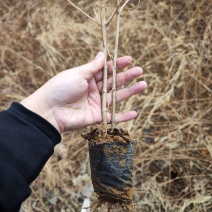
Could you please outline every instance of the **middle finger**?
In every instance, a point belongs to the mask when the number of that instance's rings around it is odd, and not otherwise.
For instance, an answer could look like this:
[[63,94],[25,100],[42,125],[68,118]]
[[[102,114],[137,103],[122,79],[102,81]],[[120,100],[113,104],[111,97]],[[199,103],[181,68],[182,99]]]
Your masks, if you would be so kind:
[[[117,72],[128,66],[132,63],[132,57],[130,56],[123,56],[125,57],[121,57],[117,59]],[[108,71],[108,75],[112,74],[113,70],[113,60],[112,60],[108,62],[107,61]],[[95,78],[96,82],[98,82],[102,80],[103,78],[103,70],[102,70],[96,74]]]
[[[143,72],[142,68],[140,67],[135,67],[131,69],[124,72],[118,73],[117,76],[117,87],[119,87],[125,84],[126,83],[131,81],[135,79],[140,76]],[[112,88],[113,79],[111,76],[109,79],[108,77],[107,87],[107,91],[110,91]],[[97,86],[99,90],[100,94],[102,94],[103,82],[101,81],[97,83]]]

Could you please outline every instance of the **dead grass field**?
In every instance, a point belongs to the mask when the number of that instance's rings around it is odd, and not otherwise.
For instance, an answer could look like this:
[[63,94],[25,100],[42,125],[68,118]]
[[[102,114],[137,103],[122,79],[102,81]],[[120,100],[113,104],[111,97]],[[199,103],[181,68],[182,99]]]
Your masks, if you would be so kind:
[[[124,111],[130,109],[136,109],[139,114],[137,119],[121,126],[132,132],[133,137],[138,140],[138,146],[135,163],[135,207],[138,212],[162,211],[169,212],[207,212],[212,211],[212,0],[190,0],[186,1],[178,0],[144,0],[135,10],[125,10],[122,20],[119,55],[131,55],[134,59],[133,65],[141,65],[145,71],[141,79],[145,79],[149,85],[148,89],[145,93],[138,95],[119,105],[119,111]],[[0,110],[7,108],[14,101],[19,101],[30,94],[50,78],[62,70],[80,65],[92,59],[101,48],[101,43],[96,26],[76,11],[64,0],[53,1],[33,0],[0,0]],[[48,162],[38,179],[32,185],[33,195],[23,204],[22,212],[29,212],[33,211],[42,212],[73,212],[80,211],[84,197],[90,197],[90,189],[89,160],[87,143],[79,135],[88,131],[89,129],[80,130],[63,134],[63,142],[57,147],[53,156]],[[78,5],[92,15],[92,1],[79,1]],[[114,30],[111,26],[110,45],[114,45]]]

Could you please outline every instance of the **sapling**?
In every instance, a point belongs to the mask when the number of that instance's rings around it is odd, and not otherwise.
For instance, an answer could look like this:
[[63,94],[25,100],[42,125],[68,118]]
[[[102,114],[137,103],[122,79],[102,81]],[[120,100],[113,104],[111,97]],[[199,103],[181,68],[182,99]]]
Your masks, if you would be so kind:
[[[135,151],[136,143],[130,139],[128,132],[116,129],[115,126],[116,122],[115,118],[116,110],[116,99],[117,63],[119,43],[121,13],[130,0],[116,0],[116,5],[114,10],[107,20],[106,8],[107,10],[106,0],[97,1],[94,11],[96,16],[96,20],[90,16],[77,6],[70,0],[67,0],[72,6],[101,28],[103,50],[105,57],[103,75],[102,102],[102,129],[96,129],[90,133],[82,136],[89,141],[89,148],[91,172],[91,177],[95,192],[99,195],[99,204],[106,202],[110,204],[115,203],[119,203],[129,210],[134,210],[132,206],[133,192],[133,183],[132,178],[133,160]],[[113,64],[112,103],[112,114],[111,129],[108,129],[107,120],[107,80],[108,76],[107,57],[108,53],[107,36],[107,30],[115,16],[116,18],[116,31],[114,52],[113,59]]]
[[117,21],[116,28],[116,32],[115,45],[113,59],[113,76],[112,97],[112,121],[111,129],[113,130],[115,127],[116,102],[116,73],[118,53],[119,42],[120,20],[121,13],[124,8],[130,0],[116,0],[116,7],[113,12],[109,17],[107,21],[106,16],[106,0],[99,1],[95,4],[100,8],[100,14],[98,15],[96,11],[97,10],[94,10],[97,18],[97,20],[96,20],[86,13],[70,0],[67,0],[73,7],[97,25],[101,26],[102,36],[103,51],[105,56],[105,59],[103,79],[102,101],[102,126],[104,136],[106,136],[108,127],[107,126],[107,78],[108,74],[107,61],[107,54],[108,50],[107,41],[107,29],[110,24],[115,16]]

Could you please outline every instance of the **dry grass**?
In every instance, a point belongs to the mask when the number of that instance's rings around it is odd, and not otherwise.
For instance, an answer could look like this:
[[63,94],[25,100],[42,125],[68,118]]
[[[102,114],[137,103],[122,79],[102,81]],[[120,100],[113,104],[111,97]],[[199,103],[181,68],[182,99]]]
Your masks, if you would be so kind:
[[[169,0],[141,1],[140,6],[135,10],[125,10],[122,21],[119,55],[132,55],[134,59],[133,65],[141,65],[144,70],[143,78],[148,82],[149,88],[145,93],[134,97],[119,106],[120,111],[131,109],[136,109],[139,114],[138,119],[121,125],[131,131],[134,136],[139,142],[135,164],[135,206],[137,211],[194,211],[208,211],[212,211],[212,128],[211,124],[212,114],[212,1],[208,0],[195,1]],[[80,65],[92,59],[101,46],[96,26],[83,17],[63,0],[53,1],[29,0],[6,0],[0,2],[0,88],[0,110],[7,108],[12,101],[19,101],[31,93],[48,79],[64,69]],[[38,179],[32,184],[33,194],[24,204],[22,208],[22,212],[39,211],[79,211],[84,197],[90,196],[89,160],[87,143],[80,137],[80,133],[88,131],[84,129],[79,132],[71,132],[64,134],[62,143],[56,147],[54,156],[50,159]],[[78,1],[79,5],[92,15],[92,1]],[[111,28],[110,40],[112,47],[114,38],[113,28]]]

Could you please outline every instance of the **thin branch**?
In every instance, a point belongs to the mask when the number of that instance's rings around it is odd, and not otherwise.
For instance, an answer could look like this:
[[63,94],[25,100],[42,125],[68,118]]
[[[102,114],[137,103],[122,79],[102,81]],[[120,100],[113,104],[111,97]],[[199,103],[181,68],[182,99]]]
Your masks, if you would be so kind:
[[126,1],[120,8],[120,4],[119,0],[117,0],[117,7],[118,9],[116,13],[117,24],[116,29],[116,38],[114,52],[113,69],[113,77],[112,94],[112,122],[111,129],[113,130],[115,127],[116,119],[115,121],[116,107],[116,98],[117,80],[117,63],[118,53],[119,43],[120,25],[120,21],[121,13],[123,9],[129,1],[130,0]]
[[123,0],[121,0],[121,3],[120,1],[119,6],[118,4],[115,10],[114,10],[112,14],[108,20],[106,25],[109,26],[110,23],[113,19],[115,15],[115,13],[116,15],[118,11],[121,4],[122,4]]
[[100,6],[96,4],[95,4],[93,9],[97,20],[100,26],[101,22],[101,21],[96,11],[95,7]]
[[116,17],[117,21],[116,30],[116,38],[114,52],[113,69],[113,77],[112,94],[112,120],[111,129],[113,130],[115,126],[116,120],[115,121],[116,107],[116,96],[117,78],[117,61],[118,53],[119,41],[120,23],[120,17],[119,6],[120,8],[119,0],[117,0],[117,8]]
[[102,24],[102,29],[103,45],[103,49],[105,58],[104,67],[103,85],[102,98],[102,120],[103,130],[103,134],[106,138],[107,132],[107,78],[108,74],[107,59],[107,34],[106,17],[106,7],[105,0],[103,0],[103,7],[101,13],[102,11],[102,18],[101,16]]
[[123,9],[128,3],[130,0],[127,0],[122,6],[119,11],[121,13]]
[[92,21],[98,25],[101,25],[99,23],[86,13],[83,11],[70,0],[67,0],[73,7],[79,11],[88,18]]

